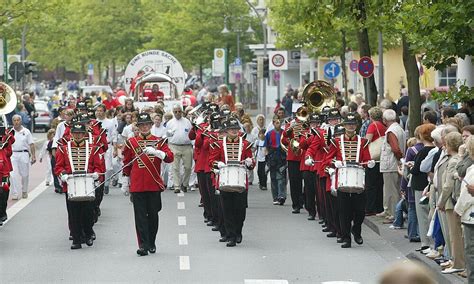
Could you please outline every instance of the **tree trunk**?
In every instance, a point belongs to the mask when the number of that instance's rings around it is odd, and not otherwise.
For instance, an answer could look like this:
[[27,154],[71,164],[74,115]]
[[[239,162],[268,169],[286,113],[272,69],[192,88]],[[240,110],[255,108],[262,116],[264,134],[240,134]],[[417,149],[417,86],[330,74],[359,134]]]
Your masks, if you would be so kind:
[[[364,87],[366,98],[367,103],[373,106],[377,105],[377,94],[378,94],[374,76],[372,75],[371,77],[363,79],[364,83]],[[361,28],[357,33],[360,57],[365,57],[363,56],[371,57],[370,43],[369,40],[368,31],[366,27]],[[360,0],[356,2],[356,8],[358,13],[355,14],[356,19],[363,25],[365,25],[366,17],[366,9],[365,5],[364,0]]]
[[199,80],[202,87],[203,84],[203,66],[201,62],[200,61],[199,68],[200,79]]
[[81,69],[81,74],[80,76],[81,80],[87,79],[86,70],[86,66],[85,68],[86,62],[84,58],[82,58],[80,59]]
[[341,58],[342,76],[342,84],[344,89],[344,93],[343,95],[347,103],[349,101],[348,99],[347,80],[347,70],[345,56],[346,51],[347,47],[346,39],[346,35],[345,31],[342,31],[342,52],[340,58]]
[[403,51],[403,61],[406,73],[408,85],[409,103],[409,125],[408,125],[410,137],[413,137],[415,128],[421,124],[421,101],[419,79],[419,71],[415,55],[410,49],[410,44],[403,35],[402,39]]
[[116,86],[116,62],[114,58],[112,61],[112,87],[115,88]]
[[99,78],[98,83],[100,85],[102,85],[101,70],[101,61],[99,58],[98,65],[98,80]]

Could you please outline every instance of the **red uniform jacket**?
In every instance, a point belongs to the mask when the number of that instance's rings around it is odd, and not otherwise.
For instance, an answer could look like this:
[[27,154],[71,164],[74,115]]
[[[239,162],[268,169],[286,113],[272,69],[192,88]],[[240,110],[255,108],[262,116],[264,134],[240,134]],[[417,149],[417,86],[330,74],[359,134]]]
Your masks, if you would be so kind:
[[[130,192],[164,191],[164,187],[161,175],[161,166],[162,160],[152,155],[148,155],[154,167],[148,170],[139,158],[134,161],[134,162],[123,169],[123,176],[130,176]],[[141,153],[148,145],[162,151],[165,152],[166,156],[163,161],[167,163],[173,162],[174,156],[167,144],[167,139],[163,139],[149,134],[145,136],[141,134],[136,137],[131,138],[126,141],[123,152],[124,158],[123,162],[125,166],[132,161],[136,156],[136,153]],[[137,149],[132,146],[132,139],[136,139],[141,149]],[[141,156],[145,159],[146,155],[144,154]]]
[[322,145],[323,139],[321,139],[322,135],[319,131],[315,129],[311,129],[304,134],[306,135],[301,136],[299,141],[299,145],[302,152],[302,158],[300,164],[300,171],[313,171],[318,172],[319,164],[313,155],[310,155],[315,162],[314,166],[306,166],[305,161],[308,156],[308,149],[311,147],[318,149],[318,154]]
[[315,169],[317,174],[321,177],[328,176],[324,169],[328,166],[324,162],[326,161],[326,157],[328,152],[329,152],[329,148],[326,143],[324,136],[325,131],[320,128],[316,129],[319,138],[313,137],[312,141],[309,142],[309,146],[305,155],[304,159],[311,157],[315,162]]
[[218,187],[217,180],[215,173],[211,171],[214,160],[212,160],[212,156],[217,155],[213,152],[219,151],[218,142],[222,139],[220,138],[219,137],[219,132],[217,131],[211,131],[207,132],[207,137],[204,141],[203,147],[207,147],[209,150],[209,154],[206,159],[207,163],[207,168],[208,166],[211,173],[211,181],[213,185],[217,188]]
[[191,138],[192,140],[194,135],[195,143],[194,153],[195,165],[195,172],[204,172],[208,173],[212,169],[210,169],[208,161],[209,155],[209,144],[208,140],[210,139],[208,133],[210,132],[206,129],[208,128],[208,123],[202,123],[197,130],[192,130],[189,135],[190,140]]
[[[217,142],[217,144],[211,153],[210,162],[209,166],[215,168],[216,168],[218,162],[225,162],[226,158],[224,150],[223,142],[222,140]],[[255,160],[252,153],[251,147],[252,145],[246,140],[242,139],[242,153],[239,161],[243,161],[247,158],[252,158],[252,165],[247,169],[252,170],[255,166]],[[239,143],[239,137],[238,137],[232,141],[228,138],[223,138],[228,140],[225,142],[228,144],[235,143]],[[248,180],[246,183],[246,189],[248,192]]]
[[[283,145],[285,145],[288,149],[287,157],[287,161],[301,161],[302,157],[301,153],[297,155],[291,150],[289,146],[291,139],[295,138],[294,137],[294,132],[292,131],[287,131],[290,129],[291,123],[287,123],[285,126],[285,130],[283,132],[282,139],[281,141]],[[298,120],[294,120],[298,123],[300,121]]]
[[7,132],[5,134],[2,138],[0,142],[0,178],[4,177],[8,177],[13,169],[11,161],[12,151],[12,145],[15,141],[13,128],[5,131]]
[[[59,176],[62,174],[72,174],[72,169],[69,158],[68,151],[67,143],[59,147],[56,153],[56,165],[54,171],[54,175]],[[101,173],[105,173],[105,165],[100,157],[100,148],[94,145],[89,145],[90,148],[89,153],[89,162],[87,166],[87,173],[95,173],[93,172]],[[73,139],[71,142],[71,147],[76,147],[85,148],[86,146],[85,140],[77,144]],[[67,183],[63,183],[63,192],[67,192]]]

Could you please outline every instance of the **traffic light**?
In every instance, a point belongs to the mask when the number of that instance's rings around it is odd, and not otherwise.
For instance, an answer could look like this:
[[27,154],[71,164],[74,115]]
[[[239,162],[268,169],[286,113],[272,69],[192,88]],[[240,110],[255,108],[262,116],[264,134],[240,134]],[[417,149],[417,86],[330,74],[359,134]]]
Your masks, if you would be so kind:
[[263,61],[263,78],[269,78],[269,60],[268,58],[264,58]]
[[38,64],[35,62],[29,61],[25,61],[24,64],[25,70],[25,74],[33,73],[37,71],[35,66]]

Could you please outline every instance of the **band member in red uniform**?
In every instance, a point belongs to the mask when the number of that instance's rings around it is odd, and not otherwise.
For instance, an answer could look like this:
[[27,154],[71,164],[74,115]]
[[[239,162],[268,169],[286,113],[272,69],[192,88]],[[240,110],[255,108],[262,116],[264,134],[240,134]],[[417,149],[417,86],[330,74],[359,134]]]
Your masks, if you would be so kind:
[[[314,163],[306,163],[305,159],[301,159],[300,169],[302,173],[304,181],[304,191],[306,200],[305,207],[309,215],[307,220],[315,220],[316,212],[316,193],[317,189],[316,176],[316,167]],[[324,142],[323,138],[323,134],[318,131],[318,127],[320,122],[320,117],[316,114],[311,114],[309,117],[309,122],[310,128],[300,137],[299,141],[299,145],[301,149],[303,157],[306,157],[306,152],[310,145],[314,144],[316,145],[312,147],[320,148]]]
[[[63,183],[63,191],[68,193],[68,187],[67,183],[70,178],[75,178],[73,174],[91,174],[94,180],[98,180],[100,175],[104,173],[104,165],[99,156],[100,148],[89,143],[86,137],[87,133],[85,125],[80,123],[73,123],[71,131],[72,139],[58,149],[56,153],[56,165],[54,171],[55,175],[58,175]],[[66,193],[66,203],[68,211],[68,216],[70,231],[72,236],[73,242],[71,249],[80,249],[84,232],[85,235],[85,243],[89,246],[93,246],[93,217],[94,201],[71,201]]]
[[[234,118],[230,118],[224,122],[224,127],[227,133],[226,138],[218,143],[218,150],[212,152],[211,160],[213,161],[212,166],[221,170],[231,164],[235,163],[240,164],[244,164],[248,170],[252,170],[255,165],[251,149],[251,144],[239,136],[240,125],[238,120]],[[246,175],[245,189],[243,193],[226,191],[220,186],[220,192],[223,204],[224,218],[225,226],[227,234],[227,247],[232,247],[242,241],[242,229],[246,214],[248,183]]]
[[139,249],[137,251],[138,256],[144,256],[156,252],[156,246],[155,242],[158,229],[159,218],[158,213],[162,209],[161,192],[165,190],[161,176],[161,165],[162,161],[169,163],[173,162],[174,158],[173,154],[167,144],[167,140],[152,135],[150,132],[153,122],[148,113],[140,113],[138,119],[137,123],[140,133],[137,137],[130,138],[126,141],[123,154],[124,158],[123,164],[127,165],[123,170],[124,180],[124,187],[128,189],[131,194],[134,210],[136,231]]
[[9,177],[12,170],[11,155],[12,157],[12,145],[15,141],[14,137],[14,133],[11,128],[9,131],[0,120],[0,227],[8,219],[6,211],[9,195],[10,181]]
[[288,148],[287,158],[288,170],[288,174],[290,187],[290,191],[292,202],[293,213],[298,214],[303,207],[304,203],[304,199],[302,183],[303,179],[302,177],[302,173],[300,170],[300,165],[302,157],[300,150],[296,153],[290,148],[290,143],[293,138],[298,140],[300,135],[303,131],[306,126],[304,126],[305,122],[301,120],[303,118],[297,114],[304,112],[308,112],[305,106],[298,108],[296,118],[286,125],[283,132],[282,139],[281,143]]
[[[366,194],[364,191],[364,171],[363,167],[367,166],[371,168],[375,166],[375,161],[371,160],[367,140],[356,134],[357,120],[354,113],[349,113],[344,120],[345,134],[335,138],[335,147],[332,148],[326,159],[331,162],[335,158],[334,165],[336,168],[336,176],[337,197],[340,223],[341,227],[341,235],[343,242],[341,248],[347,248],[351,247],[351,233],[353,234],[355,242],[360,245],[363,241],[361,234],[361,226],[365,217]],[[345,184],[339,183],[338,179],[343,178],[338,173],[346,169],[351,165],[355,171],[359,171],[361,175],[362,184],[358,185],[355,180],[347,180]]]
[[[211,170],[209,177],[210,177],[210,186],[211,208],[212,212],[216,214],[215,226],[211,229],[214,231],[219,231],[221,238],[218,240],[222,242],[227,242],[224,220],[224,215],[222,201],[220,194],[218,190],[218,178],[216,172],[218,170]],[[222,130],[221,115],[218,110],[210,115],[210,123],[209,130],[207,133],[207,138],[204,142],[204,146],[209,148],[208,164],[213,165],[214,160],[211,160],[213,156],[217,155],[212,153],[220,150],[218,144],[225,136]]]

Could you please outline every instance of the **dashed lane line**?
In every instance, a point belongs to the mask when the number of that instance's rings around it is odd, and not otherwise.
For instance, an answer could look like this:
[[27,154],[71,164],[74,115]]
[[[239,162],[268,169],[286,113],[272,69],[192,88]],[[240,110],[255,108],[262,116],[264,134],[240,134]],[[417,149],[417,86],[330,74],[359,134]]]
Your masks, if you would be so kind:
[[178,225],[181,226],[186,226],[186,217],[184,216],[178,216]]
[[280,279],[282,280],[274,279],[244,279],[244,283],[247,284],[287,284],[290,283],[286,280]]
[[190,261],[189,256],[179,256],[179,260],[180,270],[190,270]]
[[180,210],[184,210],[185,208],[185,202],[178,202],[177,205],[177,209]]
[[179,197],[184,197],[184,193],[182,192],[181,192],[176,195]]
[[188,235],[186,234],[179,234],[179,245],[188,245]]

